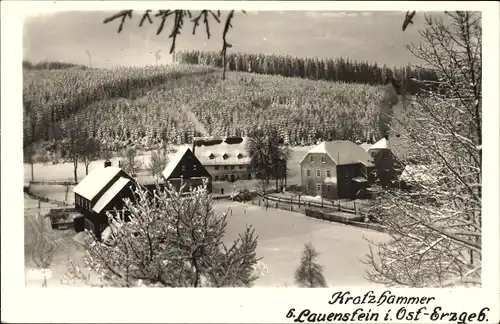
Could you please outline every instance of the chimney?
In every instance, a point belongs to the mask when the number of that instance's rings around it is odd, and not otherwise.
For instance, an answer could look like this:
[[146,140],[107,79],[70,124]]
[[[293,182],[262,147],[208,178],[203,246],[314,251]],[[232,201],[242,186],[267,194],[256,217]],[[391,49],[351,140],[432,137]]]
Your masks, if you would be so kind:
[[383,137],[388,141],[389,141],[389,135],[387,134]]
[[107,160],[104,162],[104,167],[107,168],[105,167],[110,167],[111,165],[111,161]]
[[197,140],[193,139],[192,152],[194,156],[195,153],[196,141]]

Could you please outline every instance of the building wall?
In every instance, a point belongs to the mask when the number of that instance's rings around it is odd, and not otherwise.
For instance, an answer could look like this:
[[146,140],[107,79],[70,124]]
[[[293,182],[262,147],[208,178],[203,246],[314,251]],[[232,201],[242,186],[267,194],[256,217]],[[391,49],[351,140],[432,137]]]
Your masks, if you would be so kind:
[[301,165],[301,181],[304,192],[310,195],[323,195],[324,197],[333,198],[337,196],[337,187],[335,182],[329,181],[325,183],[325,178],[333,178],[337,177],[337,171],[335,162],[326,154],[314,153],[308,153]]
[[[184,186],[183,192],[189,192],[190,188],[194,188],[203,185],[203,179],[191,179],[193,178],[187,179],[182,179],[182,180],[179,178],[175,179],[169,179],[168,182],[175,187],[176,191],[180,191],[181,183],[185,183],[185,188]],[[210,178],[208,178],[207,190],[212,193],[212,186]]]
[[[365,189],[369,186],[370,182],[369,175],[371,171],[371,168],[366,168],[360,162],[359,164],[341,165],[337,167],[337,172],[339,175],[337,179],[338,191],[338,197],[342,199],[355,199],[360,197],[358,193],[359,190]],[[352,179],[357,177],[362,177],[368,180],[367,182],[356,182]]]
[[185,179],[188,179],[192,177],[210,177],[210,173],[206,169],[190,150],[188,150],[177,166],[176,166],[167,180],[180,178],[181,176]]
[[226,181],[224,180],[230,181],[244,180],[254,179],[255,175],[251,171],[248,165],[206,165],[205,167],[212,177],[212,181]]
[[374,160],[374,162],[378,180],[379,180],[380,184],[385,185],[389,185],[391,181],[395,176],[394,171],[395,173],[394,163],[395,161],[394,156],[390,150],[372,150],[374,149],[368,151]]

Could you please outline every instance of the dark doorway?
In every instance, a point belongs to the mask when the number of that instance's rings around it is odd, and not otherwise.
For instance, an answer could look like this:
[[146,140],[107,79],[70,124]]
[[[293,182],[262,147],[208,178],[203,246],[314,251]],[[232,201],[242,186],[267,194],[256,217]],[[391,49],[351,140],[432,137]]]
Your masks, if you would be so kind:
[[235,177],[232,173],[231,175],[231,182],[234,182],[235,181]]

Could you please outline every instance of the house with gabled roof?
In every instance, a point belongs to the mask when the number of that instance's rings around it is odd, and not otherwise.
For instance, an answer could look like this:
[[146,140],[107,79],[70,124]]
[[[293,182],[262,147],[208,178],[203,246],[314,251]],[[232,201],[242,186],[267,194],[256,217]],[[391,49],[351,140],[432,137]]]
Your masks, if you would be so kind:
[[75,210],[84,216],[84,228],[94,233],[99,240],[101,234],[108,225],[107,211],[113,213],[117,210],[122,210],[124,206],[124,198],[134,199],[135,180],[121,168],[106,165],[105,167],[92,170],[73,190],[75,195]]
[[396,163],[395,156],[391,150],[391,146],[389,140],[389,136],[385,136],[375,143],[373,144],[364,143],[360,144],[372,158],[375,165],[376,175],[381,185],[390,185],[391,181],[397,178],[395,168],[396,170],[395,163]]
[[350,141],[344,140],[339,140],[335,141],[328,141],[320,143],[307,152],[300,162],[301,168],[301,180],[303,189],[307,194],[320,196],[333,199],[338,198],[349,198],[351,199],[360,198],[373,179],[371,175],[375,166],[371,157],[362,147]]
[[182,182],[185,184],[184,190],[188,190],[195,187],[203,185],[203,182],[206,181],[208,191],[211,192],[212,186],[211,187],[212,178],[210,174],[207,170],[193,153],[189,147],[185,146],[179,149],[170,160],[162,173],[163,180],[172,184],[179,191]]
[[247,149],[248,137],[196,137],[193,141],[193,152],[198,159],[212,176],[213,181],[229,181],[246,180],[256,178],[250,167],[251,157]]

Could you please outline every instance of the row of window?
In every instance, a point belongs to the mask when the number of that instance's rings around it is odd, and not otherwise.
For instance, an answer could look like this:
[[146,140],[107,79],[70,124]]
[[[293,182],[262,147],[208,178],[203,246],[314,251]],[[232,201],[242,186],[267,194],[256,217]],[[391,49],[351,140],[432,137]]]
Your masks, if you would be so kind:
[[[314,155],[310,155],[310,162],[313,163],[315,162],[315,157]],[[326,163],[326,160],[324,155],[322,156],[321,157],[321,163]]]
[[[195,164],[192,165],[192,170],[195,171],[197,171],[197,165]],[[186,166],[184,165],[181,166],[182,172],[185,172],[186,170]]]
[[[317,192],[321,192],[321,184],[317,184],[316,187]],[[330,185],[326,185],[326,188],[328,192],[331,192],[332,190],[332,186]],[[307,185],[307,189],[310,189],[311,188],[311,184],[308,183]]]
[[[229,166],[228,165],[224,165],[223,168],[225,170],[230,170],[228,169],[235,170],[236,166],[233,165]],[[246,168],[245,167],[244,165],[240,165],[239,164],[238,169],[242,170]],[[219,165],[215,165],[214,168],[215,170],[219,170]],[[248,167],[247,165],[247,169],[250,169],[249,165]]]
[[214,177],[214,181],[227,181],[232,180],[230,181],[241,180],[250,180],[252,179],[251,174],[246,175],[241,175],[235,174],[237,175],[230,174],[232,175],[225,174],[221,174],[223,175],[215,175]]
[[[316,177],[321,177],[321,171],[320,169],[316,169]],[[331,177],[331,172],[330,170],[326,170],[326,177]],[[349,175],[349,169],[346,168],[345,171],[345,177],[348,177]],[[307,176],[310,177],[311,175],[311,171],[312,170],[308,169],[306,171]]]
[[[222,155],[222,158],[225,160],[229,158],[229,155],[226,153]],[[215,156],[212,152],[209,156],[210,159],[214,159],[215,157]],[[238,160],[239,159],[243,158],[243,156],[240,152],[237,156]]]
[[77,194],[75,199],[76,199],[75,203],[81,207],[85,209],[89,210],[91,209],[91,205],[90,201],[89,201],[78,195]]

